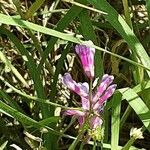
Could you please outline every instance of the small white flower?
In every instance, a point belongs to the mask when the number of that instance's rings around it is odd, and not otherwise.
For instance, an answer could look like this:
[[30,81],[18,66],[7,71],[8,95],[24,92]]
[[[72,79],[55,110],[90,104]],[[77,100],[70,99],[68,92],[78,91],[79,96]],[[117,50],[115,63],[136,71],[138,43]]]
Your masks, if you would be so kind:
[[138,128],[131,128],[130,133],[130,137],[134,137],[136,139],[143,139],[144,138],[143,135],[142,128],[136,129]]

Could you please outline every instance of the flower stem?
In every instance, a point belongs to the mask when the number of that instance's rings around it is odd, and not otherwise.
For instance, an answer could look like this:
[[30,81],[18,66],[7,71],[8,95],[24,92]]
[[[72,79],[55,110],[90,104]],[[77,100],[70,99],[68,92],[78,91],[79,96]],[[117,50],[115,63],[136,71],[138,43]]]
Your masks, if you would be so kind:
[[89,114],[91,114],[92,110],[92,79],[90,79],[89,88],[89,99],[90,105]]
[[68,150],[74,150],[78,143],[82,137],[86,130],[84,126],[84,124],[81,129],[81,131],[78,135],[76,139],[75,139],[71,145]]
[[91,150],[96,150],[96,140],[94,140],[94,141],[93,149]]
[[121,150],[129,150],[133,143],[134,143],[136,139],[133,137],[132,137],[125,145]]
[[80,149],[78,150],[83,150],[84,144],[85,144],[82,140],[81,146],[80,144]]

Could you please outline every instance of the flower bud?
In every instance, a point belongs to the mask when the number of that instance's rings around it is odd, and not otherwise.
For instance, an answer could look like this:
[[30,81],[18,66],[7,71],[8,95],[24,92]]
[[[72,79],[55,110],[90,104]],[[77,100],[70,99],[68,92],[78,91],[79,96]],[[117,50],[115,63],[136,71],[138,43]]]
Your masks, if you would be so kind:
[[[86,45],[76,45],[75,50],[78,55],[80,59],[85,73],[90,79],[94,77],[94,60],[95,50],[96,49],[89,47],[93,45],[93,42],[91,41],[86,41],[85,43]],[[89,46],[86,46],[87,44]]]

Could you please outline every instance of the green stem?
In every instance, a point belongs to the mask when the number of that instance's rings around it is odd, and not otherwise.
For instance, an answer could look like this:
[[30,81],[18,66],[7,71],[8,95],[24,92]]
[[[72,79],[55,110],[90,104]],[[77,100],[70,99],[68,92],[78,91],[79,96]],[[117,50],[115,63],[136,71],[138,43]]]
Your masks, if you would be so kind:
[[80,146],[80,149],[78,150],[83,150],[84,144],[85,144],[83,140]]
[[148,0],[146,0],[146,5],[148,16],[149,20],[148,18],[149,27],[150,25],[150,1]]
[[87,6],[80,3],[76,2],[73,0],[64,0],[62,1],[67,2],[80,7],[83,8],[96,12],[102,14],[106,15],[108,14],[103,11],[101,11],[97,9],[90,7]]
[[28,19],[33,16],[35,12],[39,9],[44,2],[46,0],[36,0],[30,7],[26,13],[24,17],[26,18],[24,19]]
[[75,148],[82,137],[86,130],[84,126],[85,125],[83,125],[80,132],[79,133],[77,137],[73,142],[71,145],[68,150],[75,150]]
[[[43,51],[43,50],[38,39],[33,33],[30,29],[27,29],[28,33],[30,36],[34,44],[35,48],[38,52],[41,58]],[[49,71],[50,75],[53,75],[52,67],[50,63],[49,64],[48,60],[45,61],[46,69]]]
[[91,114],[92,110],[92,79],[90,79],[89,88],[89,99],[90,105],[89,116]]
[[76,118],[77,117],[73,116],[70,123],[69,124],[63,131],[61,135],[59,137],[57,141],[57,144],[61,138],[62,138],[65,133],[73,124],[76,120]]
[[123,5],[124,9],[124,11],[125,19],[127,23],[130,27],[132,30],[133,26],[132,28],[132,23],[129,10],[128,0],[122,0]]
[[24,15],[21,9],[21,5],[20,0],[13,0],[13,3],[16,7],[18,12],[22,19],[24,19]]
[[0,52],[0,59],[12,72],[26,87],[29,87],[28,84],[22,76],[18,71],[11,63],[7,57],[8,56],[4,56],[6,55],[1,51]]
[[136,139],[133,137],[132,137],[121,150],[129,150],[129,149]]
[[94,140],[94,141],[93,149],[91,150],[96,150],[96,140]]
[[120,121],[120,129],[121,129],[128,117],[132,110],[131,106],[129,104],[125,111]]

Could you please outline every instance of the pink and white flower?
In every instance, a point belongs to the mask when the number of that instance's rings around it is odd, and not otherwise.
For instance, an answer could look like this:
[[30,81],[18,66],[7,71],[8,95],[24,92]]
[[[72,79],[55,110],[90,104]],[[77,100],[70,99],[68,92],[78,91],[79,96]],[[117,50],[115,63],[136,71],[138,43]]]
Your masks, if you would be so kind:
[[[91,128],[95,128],[103,123],[102,122],[101,117],[97,116],[103,108],[105,102],[111,97],[114,92],[116,88],[116,84],[111,84],[113,80],[113,76],[110,76],[106,74],[102,77],[102,80],[99,85],[94,95],[94,93],[93,92],[92,104],[93,116],[89,122],[90,122]],[[82,107],[83,111],[77,110],[66,110],[65,113],[66,115],[75,116],[77,117],[80,125],[82,126],[84,122],[84,120],[88,114],[90,109],[89,96],[89,88],[88,83],[77,83],[74,81],[69,73],[65,73],[65,74],[63,77],[63,82],[65,86],[66,86],[72,91],[76,93],[81,97]]]
[[[90,93],[89,88],[89,84],[86,82],[82,83],[78,83],[72,79],[71,75],[69,73],[65,73],[62,80],[64,85],[68,87],[70,90],[74,92],[80,96],[82,105],[82,110],[84,111],[76,110],[66,110],[64,114],[67,115],[72,116],[76,116],[78,119],[79,125],[82,126],[86,121],[87,115],[88,117],[88,123],[91,131],[94,131],[94,135],[97,131],[100,131],[101,130],[101,126],[103,122],[101,118],[100,113],[103,109],[105,102],[111,97],[114,92],[116,88],[116,84],[112,84],[114,78],[112,75],[104,74],[100,83],[97,87],[96,91],[92,93],[92,97],[91,102],[89,98]],[[88,41],[87,40],[86,45],[76,45],[75,49],[77,54],[78,54],[80,59],[85,73],[90,80],[92,80],[94,77],[94,59],[95,49],[90,47],[91,46],[94,44],[90,41]],[[91,134],[87,135],[90,137],[93,135],[89,132]],[[98,137],[100,136],[95,136]],[[91,111],[92,109],[92,113]]]

